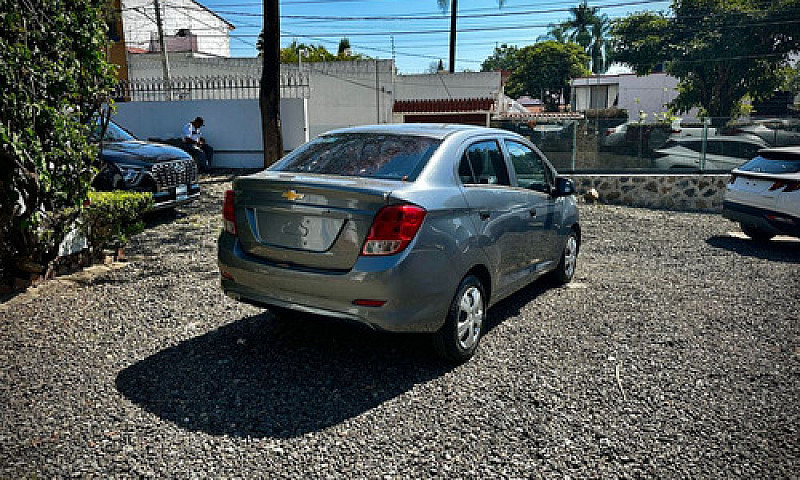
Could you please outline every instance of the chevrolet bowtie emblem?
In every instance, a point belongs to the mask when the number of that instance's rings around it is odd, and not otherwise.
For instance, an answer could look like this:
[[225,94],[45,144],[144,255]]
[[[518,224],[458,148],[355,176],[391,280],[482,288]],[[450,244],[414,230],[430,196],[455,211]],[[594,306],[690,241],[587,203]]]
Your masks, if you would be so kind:
[[306,195],[302,194],[299,194],[293,190],[291,190],[284,192],[281,196],[291,201],[293,201],[301,199]]

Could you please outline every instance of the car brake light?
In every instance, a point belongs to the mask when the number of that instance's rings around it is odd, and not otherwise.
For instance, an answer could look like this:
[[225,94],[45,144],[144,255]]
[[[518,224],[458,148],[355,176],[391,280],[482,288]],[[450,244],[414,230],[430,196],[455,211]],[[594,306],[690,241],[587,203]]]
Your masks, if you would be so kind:
[[235,219],[235,205],[234,200],[235,196],[233,190],[227,190],[225,193],[223,205],[223,210],[224,230],[233,235],[237,235]]
[[769,191],[773,191],[781,189],[786,186],[786,182],[781,180],[779,180],[774,182],[772,186],[769,187]]
[[800,190],[800,181],[789,181],[784,189],[784,192],[791,192]]
[[357,306],[374,307],[382,307],[386,302],[386,300],[364,299],[357,299],[352,302],[352,304]]
[[399,252],[406,248],[419,231],[426,215],[426,209],[413,205],[391,205],[382,208],[375,216],[362,250],[364,256],[391,255]]

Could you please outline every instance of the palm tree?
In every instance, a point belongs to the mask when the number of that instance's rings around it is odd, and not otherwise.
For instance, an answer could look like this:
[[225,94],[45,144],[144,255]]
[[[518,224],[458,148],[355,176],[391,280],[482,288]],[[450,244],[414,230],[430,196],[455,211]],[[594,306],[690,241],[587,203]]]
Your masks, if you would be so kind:
[[603,73],[608,67],[608,42],[607,37],[610,26],[610,21],[606,15],[597,13],[597,8],[588,6],[587,1],[583,0],[578,6],[568,9],[572,18],[562,23],[550,25],[548,34],[539,39],[555,40],[563,43],[569,41],[581,45],[591,58],[590,62],[592,71],[596,73]]
[[605,13],[597,16],[592,28],[592,41],[590,54],[592,59],[592,64],[591,68],[594,73],[604,73],[610,65],[610,43],[608,39],[608,35],[611,27],[611,22]]
[[[456,36],[457,14],[457,0],[437,0],[438,6],[443,12],[447,12],[448,8],[450,9],[451,15],[449,50],[449,62],[448,69],[450,73],[454,73],[455,69],[455,58]],[[501,9],[505,1],[505,0],[498,0],[498,5]]]
[[537,37],[537,42],[553,40],[559,43],[566,43],[569,41],[567,33],[567,27],[563,24],[549,24],[548,34]]

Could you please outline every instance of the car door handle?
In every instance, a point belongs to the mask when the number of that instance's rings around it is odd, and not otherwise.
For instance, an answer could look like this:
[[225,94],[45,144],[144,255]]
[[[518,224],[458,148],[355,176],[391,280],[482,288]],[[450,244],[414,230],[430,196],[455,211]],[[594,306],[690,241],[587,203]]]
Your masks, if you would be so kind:
[[535,217],[537,216],[537,212],[536,208],[533,208],[529,210],[529,212],[531,217]]
[[488,211],[480,211],[479,214],[481,220],[488,220],[491,216],[490,212]]

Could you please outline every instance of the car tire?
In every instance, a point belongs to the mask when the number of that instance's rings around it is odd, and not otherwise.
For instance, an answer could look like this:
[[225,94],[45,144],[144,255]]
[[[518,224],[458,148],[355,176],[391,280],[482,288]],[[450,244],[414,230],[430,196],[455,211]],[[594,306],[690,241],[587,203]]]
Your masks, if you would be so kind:
[[434,347],[439,356],[449,362],[462,363],[470,359],[476,351],[481,337],[485,321],[488,302],[483,284],[475,275],[468,275],[461,282],[452,301],[444,324],[440,330],[434,334],[433,339]]
[[748,225],[744,224],[739,224],[744,234],[751,238],[752,240],[760,242],[764,242],[768,241],[775,236],[774,234],[761,230],[753,226]]
[[561,285],[569,283],[573,278],[577,264],[577,258],[580,246],[577,233],[573,229],[566,240],[559,263],[555,270],[551,274],[551,278],[555,284]]

